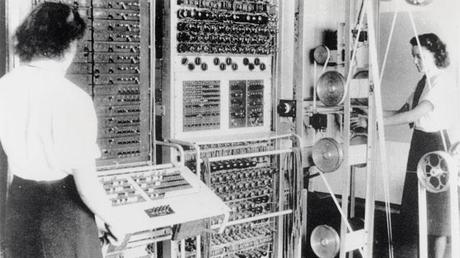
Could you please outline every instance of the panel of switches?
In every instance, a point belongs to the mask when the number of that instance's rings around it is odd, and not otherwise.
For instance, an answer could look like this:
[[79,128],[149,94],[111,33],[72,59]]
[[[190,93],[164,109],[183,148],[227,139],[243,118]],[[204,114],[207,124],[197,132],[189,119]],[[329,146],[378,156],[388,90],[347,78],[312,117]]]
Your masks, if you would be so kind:
[[150,199],[154,200],[163,198],[168,192],[170,192],[187,189],[191,188],[191,186],[181,175],[179,170],[160,170],[158,171],[151,171],[143,173],[136,174],[132,176],[133,181],[147,194]]
[[[180,191],[193,188],[190,184],[181,174],[180,170],[176,168],[170,168],[164,169],[143,171],[126,175],[110,175],[102,177],[100,180],[107,194],[111,200],[114,206],[142,202],[146,200],[144,197],[148,197],[152,200],[162,199],[169,193],[180,192]],[[163,208],[163,210],[159,208],[164,213],[168,210],[173,213],[172,209]],[[157,208],[153,209],[147,214],[154,214]]]
[[262,126],[264,121],[264,85],[262,80],[231,80],[230,82],[229,123],[230,128],[249,127],[253,127]]
[[[150,101],[148,96],[150,92],[149,59],[148,50],[150,37],[149,22],[149,13],[148,6],[148,0],[55,0],[59,2],[64,2],[76,7],[87,22],[87,30],[85,36],[79,44],[77,53],[66,76],[93,97],[97,112],[99,123],[98,141],[101,146],[101,157],[98,161],[98,165],[109,165],[149,160],[149,136],[150,132],[149,111]],[[37,0],[34,4],[40,4],[43,0]]]
[[152,208],[145,210],[145,211],[150,218],[155,217],[168,215],[174,213],[173,209],[169,206],[171,205],[163,205],[159,206],[153,207]]
[[140,193],[128,179],[115,176],[111,177],[101,178],[101,182],[105,190],[111,201],[113,206],[124,205],[132,203],[136,203],[145,201],[145,200]]
[[220,128],[220,81],[183,81],[183,131],[192,131],[212,129],[216,129]]

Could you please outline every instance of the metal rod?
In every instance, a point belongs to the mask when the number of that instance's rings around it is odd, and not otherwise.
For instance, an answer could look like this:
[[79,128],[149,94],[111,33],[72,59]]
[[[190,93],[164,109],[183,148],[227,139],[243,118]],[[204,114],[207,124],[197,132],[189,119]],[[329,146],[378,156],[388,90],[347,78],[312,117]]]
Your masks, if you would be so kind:
[[428,242],[427,219],[427,212],[426,195],[426,191],[423,185],[419,182],[418,185],[418,205],[419,209],[418,213],[419,221],[419,257],[422,258],[428,258]]
[[455,164],[453,171],[450,171],[450,189],[449,187],[450,195],[451,231],[452,240],[451,249],[451,257],[460,257],[460,246],[459,248],[460,240],[460,226],[459,215],[458,194],[458,190],[457,185],[458,175],[457,164]]
[[387,161],[383,117],[383,106],[382,102],[380,77],[378,68],[377,39],[375,30],[373,5],[369,5],[367,8],[367,12],[370,19],[368,19],[369,26],[369,47],[371,66],[371,75],[374,80],[374,92],[375,108],[377,129],[378,143],[380,158],[380,170],[383,176],[384,191],[387,214],[387,229],[389,245],[389,256],[390,258],[394,257],[393,250],[392,230],[391,215],[388,213],[390,209],[389,202],[389,184],[387,176],[388,176]]
[[184,239],[180,241],[181,250],[180,251],[180,257],[182,258],[186,258],[185,243],[185,239]]
[[283,150],[279,150],[269,151],[262,152],[250,153],[235,155],[225,156],[208,158],[209,162],[213,162],[226,160],[237,159],[241,159],[251,157],[256,157],[272,155],[276,155],[285,153],[289,153],[293,151],[292,149],[287,149]]
[[[294,211],[290,209],[286,210],[270,213],[252,217],[234,221],[228,222],[227,225],[228,226],[236,225],[254,221],[268,218],[277,217],[285,215],[290,214]],[[211,226],[211,229],[216,229],[220,227],[219,225],[215,225]]]
[[183,148],[183,147],[178,144],[167,142],[158,141],[154,141],[155,145],[159,145],[171,147],[171,148],[175,148],[179,151],[180,161],[180,166],[184,166],[185,158],[185,154]]

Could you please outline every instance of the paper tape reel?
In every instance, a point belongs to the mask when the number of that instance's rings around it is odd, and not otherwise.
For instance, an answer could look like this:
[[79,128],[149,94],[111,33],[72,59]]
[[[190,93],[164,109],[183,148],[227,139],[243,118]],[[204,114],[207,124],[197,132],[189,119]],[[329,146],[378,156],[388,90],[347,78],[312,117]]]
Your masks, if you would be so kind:
[[456,176],[458,172],[458,168],[456,163],[454,159],[449,153],[442,151],[435,151],[424,154],[419,161],[417,167],[417,175],[420,183],[424,186],[426,190],[433,193],[437,193],[447,191],[449,188],[449,180],[451,173],[455,171]]

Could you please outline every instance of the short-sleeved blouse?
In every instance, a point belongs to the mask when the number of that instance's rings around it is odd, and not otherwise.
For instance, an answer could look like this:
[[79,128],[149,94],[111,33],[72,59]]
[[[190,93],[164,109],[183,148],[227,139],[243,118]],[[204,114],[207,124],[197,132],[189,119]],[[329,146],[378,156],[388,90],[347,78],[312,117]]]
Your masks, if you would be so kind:
[[[451,128],[455,120],[456,115],[460,111],[456,109],[457,103],[459,95],[456,87],[455,78],[448,72],[443,72],[438,75],[430,78],[431,86],[426,80],[425,86],[421,95],[418,103],[424,101],[428,101],[432,104],[434,109],[416,121],[415,122],[415,129],[427,132],[434,132]],[[413,93],[408,99],[408,103],[412,106]]]
[[61,179],[71,174],[74,169],[94,163],[95,158],[100,154],[97,145],[97,118],[91,97],[77,86],[65,78],[65,73],[57,62],[50,61],[21,65],[0,79],[0,140],[7,155],[10,173],[26,179],[40,181],[48,181]]

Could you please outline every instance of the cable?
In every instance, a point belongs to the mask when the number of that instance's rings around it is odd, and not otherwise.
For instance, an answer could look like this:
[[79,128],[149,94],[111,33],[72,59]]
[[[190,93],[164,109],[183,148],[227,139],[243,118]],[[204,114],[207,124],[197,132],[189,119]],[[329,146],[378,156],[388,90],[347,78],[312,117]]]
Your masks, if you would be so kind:
[[361,21],[361,17],[362,19],[361,14],[362,13],[364,6],[364,0],[361,2],[361,6],[358,14],[357,24],[356,22],[357,26]]
[[[358,29],[357,34],[352,51],[352,56],[350,62],[347,78],[344,89],[345,92],[340,102],[343,102],[347,95],[349,91],[350,82],[352,78],[351,73],[352,75],[354,59],[355,60],[356,59],[356,55],[358,47],[359,39],[359,35],[361,34],[363,17],[365,12],[361,12],[359,20],[362,21],[357,25]],[[364,11],[366,7],[367,8],[369,0],[363,0],[363,5]]]
[[[384,188],[385,206],[386,220],[387,230],[388,244],[389,254],[390,258],[393,257],[392,238],[393,233],[392,230],[391,207],[390,202],[391,202],[389,194],[389,186],[386,171],[381,170],[384,181]],[[382,67],[380,72],[379,85],[383,84],[382,83],[384,72],[385,72],[386,64],[392,39],[394,32],[395,25],[399,10],[399,2],[396,9],[394,12],[390,31],[387,43],[383,60]]]
[[[370,48],[369,48],[371,63],[376,65],[375,66],[371,66],[372,70],[372,77],[376,78],[374,90],[376,113],[378,140],[381,160],[380,165],[382,173],[387,172],[386,165],[386,154],[385,137],[383,127],[383,106],[381,96],[381,87],[378,66],[377,52],[376,39],[373,10],[373,6],[369,6],[367,11],[369,16],[372,18],[369,19],[369,28]],[[388,250],[390,258],[394,257],[393,256],[392,235],[392,226],[390,210],[389,203],[389,185],[386,178],[385,173],[383,177],[384,181],[384,188],[386,208],[387,220],[387,232],[389,240],[388,246]]]
[[[322,179],[326,187],[330,194],[333,201],[347,228],[350,232],[354,232],[354,231],[351,226],[346,215],[342,210],[338,201],[336,197],[335,196],[334,192],[328,182],[323,172],[315,167],[311,167],[314,168],[318,172]],[[362,246],[358,248],[358,249],[362,257],[366,257],[364,254],[363,248]]]
[[[393,17],[390,31],[386,48],[383,61],[382,66],[380,73],[380,77],[379,79],[381,85],[383,79],[383,75],[385,70],[387,59],[389,52],[390,47],[394,31],[395,25],[399,10],[399,8],[398,8],[397,8],[394,13]],[[397,6],[399,7],[399,5]]]

